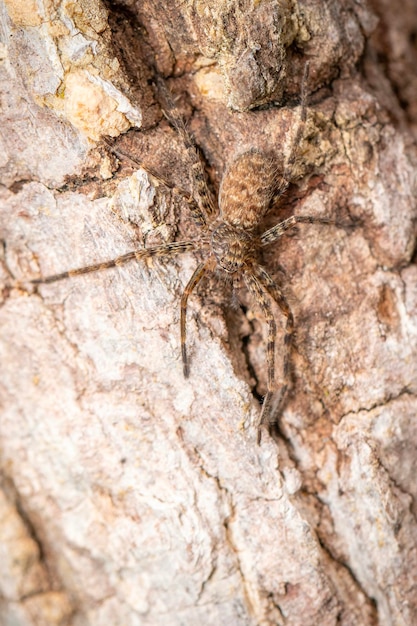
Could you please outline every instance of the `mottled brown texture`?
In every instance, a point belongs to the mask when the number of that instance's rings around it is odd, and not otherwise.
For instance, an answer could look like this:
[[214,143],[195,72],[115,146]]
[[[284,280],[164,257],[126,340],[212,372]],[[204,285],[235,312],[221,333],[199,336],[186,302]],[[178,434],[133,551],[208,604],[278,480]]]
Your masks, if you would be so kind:
[[164,74],[181,73],[184,67],[194,65],[203,72],[208,60],[222,73],[228,103],[233,109],[244,111],[273,102],[283,103],[289,97],[297,100],[306,57],[312,64],[313,90],[326,84],[340,72],[349,72],[363,52],[366,34],[372,31],[377,19],[367,8],[352,0],[341,3],[318,0],[272,0],[232,2],[228,0],[186,0],[179,5],[158,1],[137,3],[141,23],[145,25],[151,46],[158,51],[156,61],[159,71]]
[[[380,61],[378,65],[372,64],[371,59],[367,59],[366,70],[370,81],[373,87],[379,94],[384,104],[400,124],[404,124],[405,132],[413,131],[415,137],[417,130],[417,75],[415,69],[417,65],[417,48],[416,43],[417,21],[417,5],[416,0],[405,0],[401,4],[401,11],[397,4],[388,0],[370,0],[369,3],[378,18],[378,22],[371,38],[372,48],[378,56]],[[384,87],[385,80],[390,80],[397,97],[393,97]]]
[[221,182],[219,198],[219,206],[222,218],[225,222],[235,227],[249,232],[256,231],[269,209],[272,199],[280,189],[277,165],[269,156],[256,151],[252,151],[243,154],[230,165]]

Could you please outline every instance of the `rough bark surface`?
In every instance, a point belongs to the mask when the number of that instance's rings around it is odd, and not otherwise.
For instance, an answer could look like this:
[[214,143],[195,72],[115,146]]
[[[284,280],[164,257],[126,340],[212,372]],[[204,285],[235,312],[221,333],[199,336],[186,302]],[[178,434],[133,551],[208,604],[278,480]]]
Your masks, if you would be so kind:
[[[395,10],[388,1],[250,0],[139,1],[59,3],[0,1],[0,176],[0,204],[2,304],[0,310],[0,470],[0,623],[9,626],[137,626],[245,625],[328,626],[410,626],[417,623],[416,422],[417,398],[417,267],[415,262],[416,162],[413,135],[417,117],[416,1],[408,0]],[[196,236],[185,203],[144,171],[114,157],[99,138],[106,135],[172,185],[191,190],[190,169],[180,136],[167,124],[151,81],[156,73],[163,76],[202,151],[213,188],[217,190],[226,166],[251,146],[270,152],[282,168],[294,153],[293,184],[266,220],[265,229],[293,213],[357,220],[354,229],[306,224],[265,251],[264,264],[275,277],[285,272],[286,291],[295,315],[294,386],[276,430],[257,447],[254,425],[266,387],[265,326],[260,311],[243,291],[241,308],[231,307],[228,287],[214,275],[191,297],[188,321],[192,376],[184,381],[180,359],[179,297],[199,259],[190,254],[171,261],[129,265],[30,289],[19,287],[17,282],[112,258],[133,248]],[[307,119],[300,145],[293,147],[300,118],[300,89],[306,58],[310,63]],[[285,324],[278,324],[277,359],[279,365]]]

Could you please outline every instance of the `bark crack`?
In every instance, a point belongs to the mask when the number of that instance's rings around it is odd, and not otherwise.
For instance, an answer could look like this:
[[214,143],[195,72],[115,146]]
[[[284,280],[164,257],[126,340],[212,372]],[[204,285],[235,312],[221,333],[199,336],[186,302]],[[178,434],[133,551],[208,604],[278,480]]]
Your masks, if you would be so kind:
[[[225,486],[221,484],[219,477],[212,474],[205,468],[204,461],[198,449],[193,447],[193,453],[200,461],[199,467],[201,472],[209,479],[213,481],[216,485],[218,492],[222,494],[224,500],[227,504],[229,510],[223,519],[223,525],[225,532],[225,536],[226,542],[234,556],[236,568],[242,581],[242,585],[246,591],[245,596],[250,607],[249,595],[247,591],[247,583],[240,559],[238,546],[236,546],[233,536],[233,531],[231,527],[231,523],[235,517],[235,506],[232,495]],[[201,597],[205,588],[209,581],[213,576],[217,568],[216,562],[214,563],[207,577],[201,587],[199,597]]]
[[[27,606],[28,614],[34,613],[49,623],[58,626],[68,625],[77,612],[70,597],[53,566],[48,547],[44,542],[37,530],[37,525],[33,520],[14,481],[2,467],[1,489],[8,503],[13,506],[15,511],[27,534],[34,543],[37,549],[36,555],[22,536],[22,531],[15,522],[11,525],[13,515],[8,511],[6,515],[8,526],[7,530],[8,538],[16,532],[16,537],[27,552],[12,554],[6,559],[15,558],[12,573],[15,578],[13,582],[16,588],[21,590],[18,600],[8,598],[7,603]],[[13,550],[13,541],[10,545],[10,549]],[[28,586],[32,587],[25,591]]]
[[363,406],[355,410],[351,410],[344,414],[342,414],[339,420],[339,424],[346,418],[351,415],[357,415],[363,412],[370,413],[376,409],[385,407],[404,396],[407,396],[411,398],[415,398],[415,395],[407,385],[397,394],[391,394],[387,396],[384,400],[371,404],[369,407]]
[[[372,626],[378,626],[379,622],[378,618],[377,605],[375,599],[368,594],[356,576],[349,564],[335,556],[331,548],[326,543],[323,537],[317,534],[317,538],[320,546],[328,558],[344,571],[357,589],[366,600],[368,604],[368,610],[371,612]],[[322,506],[326,506],[317,494],[317,499]],[[339,621],[343,624],[342,620]],[[343,614],[344,609],[342,609]]]

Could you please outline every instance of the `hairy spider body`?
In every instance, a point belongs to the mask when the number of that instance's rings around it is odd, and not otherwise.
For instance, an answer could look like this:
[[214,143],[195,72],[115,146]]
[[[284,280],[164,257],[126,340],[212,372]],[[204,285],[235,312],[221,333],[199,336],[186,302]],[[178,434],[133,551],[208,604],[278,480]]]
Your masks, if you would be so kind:
[[257,150],[251,150],[240,155],[226,172],[222,180],[219,195],[219,223],[213,230],[211,238],[212,251],[220,268],[226,272],[232,274],[238,271],[246,265],[253,263],[259,251],[260,243],[258,235],[259,225],[269,208],[270,203],[274,195],[277,179],[277,171],[271,158]]
[[216,259],[218,266],[227,273],[232,274],[240,270],[255,253],[257,239],[251,234],[241,229],[237,229],[225,222],[220,222],[220,224],[212,231],[211,242],[212,251]]
[[249,234],[259,229],[259,226],[269,209],[272,198],[276,195],[276,189],[279,179],[277,169],[272,158],[257,150],[250,150],[239,156],[227,170],[222,180],[219,193],[219,206],[220,216],[224,223],[234,227]]
[[[180,189],[170,187],[186,200],[194,220],[203,229],[200,240],[175,242],[129,252],[115,259],[41,278],[31,280],[31,284],[40,285],[87,273],[122,265],[133,260],[141,261],[154,257],[170,257],[202,248],[207,256],[197,267],[185,287],[181,298],[180,311],[181,347],[184,376],[189,376],[189,363],[186,345],[186,318],[188,298],[207,272],[222,271],[229,278],[234,286],[242,276],[248,290],[260,308],[268,325],[267,358],[267,391],[257,425],[259,443],[261,439],[261,427],[268,427],[276,421],[291,382],[290,359],[294,327],[294,318],[281,287],[273,280],[258,260],[261,248],[274,242],[297,224],[304,223],[335,224],[333,220],[308,216],[293,216],[277,224],[265,232],[260,232],[260,226],[270,207],[272,199],[288,187],[286,174],[294,159],[292,154],[284,171],[284,175],[280,176],[273,159],[262,151],[253,149],[245,152],[232,161],[221,182],[218,201],[213,198],[207,185],[203,165],[196,148],[174,108],[167,116],[183,139],[192,173],[193,192],[191,196]],[[270,301],[275,301],[286,319],[283,364],[283,383],[278,401],[273,403],[273,395],[275,391],[275,358],[276,324]],[[115,155],[122,159],[128,159],[136,166],[143,167],[143,164],[120,152],[105,140]],[[301,123],[296,133],[295,146],[299,141],[305,116],[304,93],[302,93]],[[151,175],[166,184],[161,178],[148,171]]]

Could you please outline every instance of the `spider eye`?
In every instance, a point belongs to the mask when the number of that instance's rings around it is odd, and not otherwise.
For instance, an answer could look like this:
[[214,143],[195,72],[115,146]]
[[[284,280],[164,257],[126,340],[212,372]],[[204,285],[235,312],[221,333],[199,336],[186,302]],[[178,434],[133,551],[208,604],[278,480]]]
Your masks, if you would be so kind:
[[239,269],[241,264],[236,262],[237,261],[229,260],[227,257],[219,260],[219,264],[222,268],[222,269],[228,273],[235,273]]

